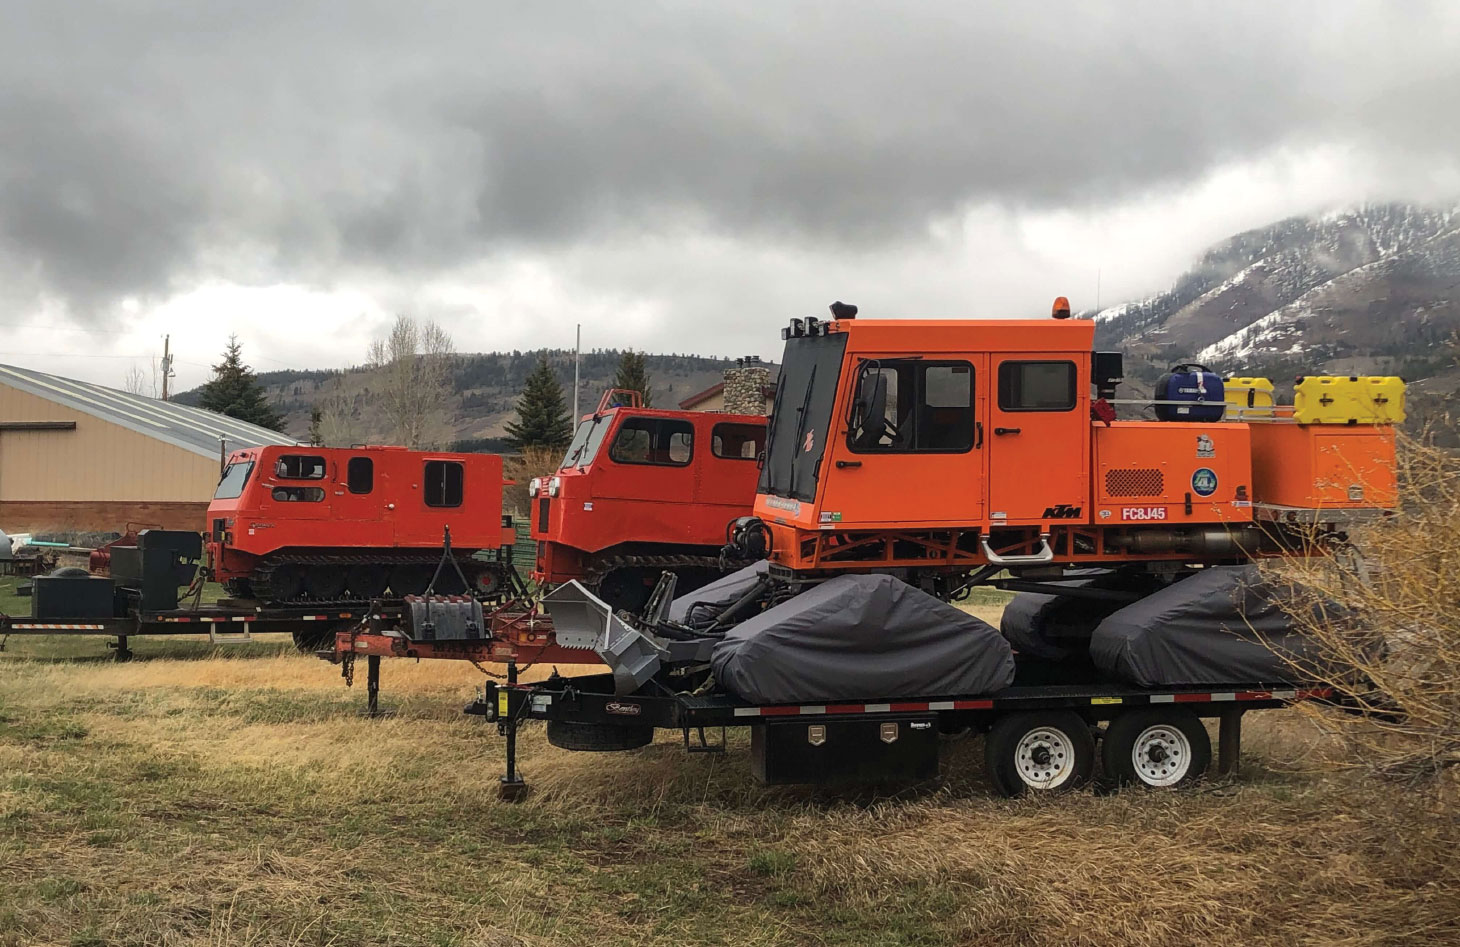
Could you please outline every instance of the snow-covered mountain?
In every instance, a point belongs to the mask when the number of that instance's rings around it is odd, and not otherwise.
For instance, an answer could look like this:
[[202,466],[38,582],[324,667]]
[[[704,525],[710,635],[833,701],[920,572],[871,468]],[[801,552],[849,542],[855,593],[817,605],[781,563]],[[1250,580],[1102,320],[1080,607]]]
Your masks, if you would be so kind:
[[1425,377],[1453,368],[1453,340],[1460,327],[1460,206],[1430,208],[1401,204],[1375,204],[1315,217],[1292,218],[1235,236],[1208,250],[1167,292],[1086,315],[1097,319],[1097,347],[1123,350],[1150,370],[1178,361],[1199,361],[1225,373],[1282,376],[1288,373],[1391,373]]

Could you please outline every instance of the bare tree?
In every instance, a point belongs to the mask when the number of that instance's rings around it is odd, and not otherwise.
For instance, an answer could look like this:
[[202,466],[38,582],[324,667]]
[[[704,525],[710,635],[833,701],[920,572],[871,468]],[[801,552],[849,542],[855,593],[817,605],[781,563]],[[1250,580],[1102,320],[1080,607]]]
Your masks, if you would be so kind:
[[420,321],[400,314],[387,338],[374,341],[369,349],[369,365],[374,374],[372,386],[381,403],[390,439],[400,445],[416,449],[442,446],[449,435],[447,402],[451,392],[450,382],[454,351],[451,337],[433,320]]
[[[1460,524],[1460,460],[1454,452],[1401,436],[1399,440],[1400,505],[1393,515],[1353,532],[1354,547],[1339,546],[1330,555],[1285,559],[1274,570],[1310,591],[1292,607],[1296,626],[1312,638],[1316,660],[1299,664],[1298,672],[1329,685],[1351,706],[1368,712],[1356,715],[1334,714],[1303,704],[1322,724],[1348,739],[1358,761],[1385,775],[1422,776],[1460,765],[1460,546],[1453,539]],[[1387,647],[1375,647],[1375,633],[1383,633]]]
[[146,373],[133,362],[126,375],[124,381],[124,389],[130,394],[146,397],[155,397],[155,391],[149,391],[149,385]]
[[318,430],[320,446],[335,447],[347,447],[365,440],[362,423],[349,398],[337,391],[319,402],[319,419]]

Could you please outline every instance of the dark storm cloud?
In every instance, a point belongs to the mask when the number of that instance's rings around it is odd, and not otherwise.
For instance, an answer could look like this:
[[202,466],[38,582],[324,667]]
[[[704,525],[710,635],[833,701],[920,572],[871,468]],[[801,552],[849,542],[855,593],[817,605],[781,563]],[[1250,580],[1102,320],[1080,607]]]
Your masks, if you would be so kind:
[[1388,169],[1399,192],[1460,155],[1458,17],[1447,4],[921,4],[799,3],[707,5],[357,2],[0,3],[0,272],[24,273],[82,314],[125,295],[157,293],[198,276],[324,282],[340,266],[428,273],[499,251],[578,245],[638,231],[686,231],[821,247],[903,245],[964,206],[993,201],[1016,209],[1113,205],[1154,188],[1190,183],[1221,164],[1317,143],[1351,147]]

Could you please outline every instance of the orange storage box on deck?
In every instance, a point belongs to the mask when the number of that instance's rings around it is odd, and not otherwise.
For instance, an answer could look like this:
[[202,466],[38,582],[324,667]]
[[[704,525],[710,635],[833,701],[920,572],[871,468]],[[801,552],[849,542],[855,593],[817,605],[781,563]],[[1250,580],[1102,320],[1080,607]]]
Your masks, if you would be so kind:
[[1251,424],[1253,500],[1261,505],[1303,509],[1389,509],[1397,503],[1395,432],[1392,425],[1368,425],[1346,426],[1274,422]]
[[1166,422],[1161,423],[1117,421],[1108,426],[1094,426],[1095,485],[1093,493],[1094,523],[1101,525],[1230,523],[1252,520],[1249,425],[1236,423]]

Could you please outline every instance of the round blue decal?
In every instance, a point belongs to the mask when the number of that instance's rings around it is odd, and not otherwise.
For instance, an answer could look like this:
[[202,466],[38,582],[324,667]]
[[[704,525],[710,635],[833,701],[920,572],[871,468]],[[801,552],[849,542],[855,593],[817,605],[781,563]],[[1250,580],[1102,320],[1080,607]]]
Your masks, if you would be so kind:
[[1191,479],[1191,485],[1194,492],[1200,496],[1207,497],[1216,492],[1218,484],[1218,479],[1216,474],[1212,469],[1203,467],[1195,471]]

